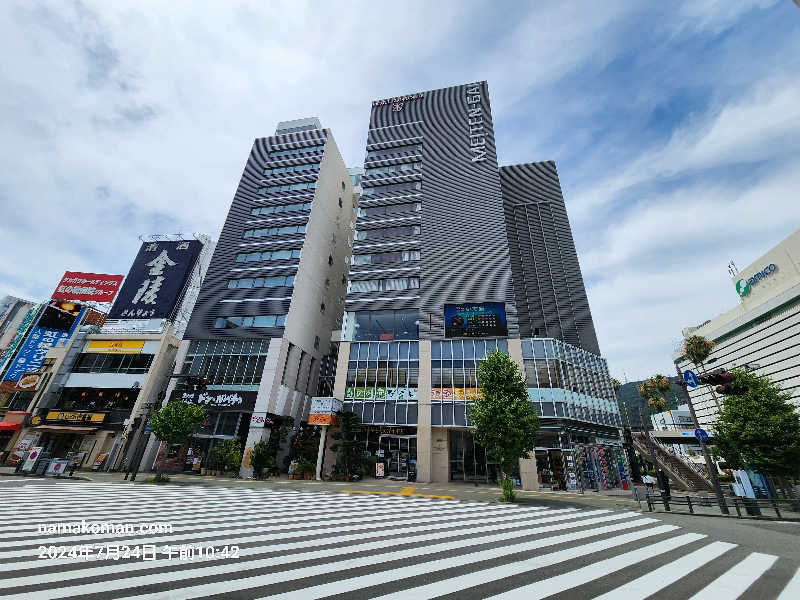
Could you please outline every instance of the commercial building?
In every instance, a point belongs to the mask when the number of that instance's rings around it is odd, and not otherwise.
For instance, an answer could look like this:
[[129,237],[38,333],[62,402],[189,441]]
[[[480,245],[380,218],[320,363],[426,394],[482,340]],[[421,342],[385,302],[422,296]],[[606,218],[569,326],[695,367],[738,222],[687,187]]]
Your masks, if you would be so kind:
[[535,459],[520,461],[521,484],[529,489],[541,484],[562,487],[612,485],[621,478],[615,464],[620,420],[607,366],[599,350],[554,162],[498,167],[487,82],[479,82],[372,102],[362,185],[334,394],[362,419],[363,449],[384,460],[388,476],[402,479],[414,473],[418,481],[494,480],[497,469],[472,437],[467,408],[477,393],[476,366],[492,349],[506,352],[524,369],[531,399],[541,415],[542,431]]
[[[770,379],[791,395],[791,401],[800,409],[800,363],[797,356],[800,351],[800,230],[795,232],[739,272],[734,272],[731,278],[731,291],[739,297],[739,303],[732,309],[707,321],[700,326],[683,329],[683,336],[700,335],[712,340],[716,344],[704,367],[709,370],[719,368],[731,369],[735,367],[745,368]],[[715,399],[709,386],[702,385],[689,391],[699,422],[703,427],[714,428],[720,397]],[[698,368],[677,352],[673,358],[681,370]]]
[[85,322],[66,343],[49,348],[41,366],[37,371],[38,383],[25,397],[19,396],[17,408],[27,415],[26,424],[13,444],[17,463],[24,452],[34,448],[40,448],[40,465],[47,459],[68,459],[80,468],[111,469],[130,465],[143,432],[140,425],[149,405],[157,402],[159,393],[165,390],[188,314],[193,305],[214,244],[205,236],[185,240],[180,236],[154,236],[144,242],[108,314],[103,314],[92,325]]
[[[176,360],[175,373],[203,377],[208,381],[206,393],[188,393],[184,378],[177,378],[168,391],[169,397],[205,404],[209,411],[209,422],[188,447],[167,449],[170,469],[203,466],[211,448],[218,442],[239,437],[248,451],[256,441],[268,437],[275,416],[291,416],[298,425],[306,419],[311,397],[316,395],[321,362],[330,350],[331,330],[340,329],[357,206],[353,183],[330,130],[323,127],[317,117],[279,123],[273,136],[255,139]],[[243,474],[249,474],[249,454],[245,455]]]

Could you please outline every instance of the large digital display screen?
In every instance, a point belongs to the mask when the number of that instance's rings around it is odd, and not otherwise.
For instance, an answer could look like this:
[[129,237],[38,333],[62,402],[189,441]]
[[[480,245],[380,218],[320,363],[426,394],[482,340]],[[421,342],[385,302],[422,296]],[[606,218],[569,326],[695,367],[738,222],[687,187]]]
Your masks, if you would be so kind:
[[505,303],[495,302],[480,303],[444,304],[445,320],[445,337],[449,338],[462,337],[504,337],[508,335],[505,307]]

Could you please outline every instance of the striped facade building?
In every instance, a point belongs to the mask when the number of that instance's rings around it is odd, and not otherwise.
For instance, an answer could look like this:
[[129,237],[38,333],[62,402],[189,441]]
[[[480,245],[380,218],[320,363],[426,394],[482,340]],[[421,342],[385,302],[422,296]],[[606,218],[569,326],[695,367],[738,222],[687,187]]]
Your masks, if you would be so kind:
[[531,399],[542,417],[542,432],[535,459],[520,461],[521,485],[534,489],[539,483],[559,487],[593,486],[619,482],[615,460],[620,419],[607,367],[600,354],[555,164],[546,162],[500,167],[497,161],[491,109],[486,81],[373,101],[368,136],[334,392],[361,420],[363,449],[385,463],[387,475],[400,479],[414,475],[418,481],[494,480],[497,469],[472,437],[467,408],[477,393],[476,366],[495,348],[508,353],[524,369]]

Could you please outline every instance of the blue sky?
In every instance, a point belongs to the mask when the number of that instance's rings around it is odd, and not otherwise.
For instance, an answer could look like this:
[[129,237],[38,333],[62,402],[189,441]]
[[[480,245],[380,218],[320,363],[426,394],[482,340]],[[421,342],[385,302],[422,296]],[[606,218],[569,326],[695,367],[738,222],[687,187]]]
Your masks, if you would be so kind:
[[500,164],[548,160],[557,162],[600,343],[613,375],[631,380],[671,370],[670,356],[683,329],[733,307],[738,300],[725,268],[730,259],[746,266],[800,226],[800,11],[791,0],[701,0],[662,3],[612,2],[217,2],[3,2],[0,6],[0,90],[1,172],[0,177],[0,293],[38,299],[48,297],[64,270],[125,273],[138,248],[140,234],[175,232],[219,232],[254,137],[272,134],[278,120],[315,115],[331,128],[348,164],[361,164],[371,99],[485,79],[489,83]]

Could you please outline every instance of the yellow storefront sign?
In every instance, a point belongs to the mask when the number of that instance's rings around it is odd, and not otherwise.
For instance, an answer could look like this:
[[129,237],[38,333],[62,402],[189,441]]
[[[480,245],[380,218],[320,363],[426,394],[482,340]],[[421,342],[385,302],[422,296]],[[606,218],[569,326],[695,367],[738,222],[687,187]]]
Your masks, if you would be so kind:
[[144,340],[95,340],[89,342],[86,352],[91,353],[141,353],[145,342]]
[[46,420],[51,421],[89,422],[102,423],[106,417],[106,413],[91,413],[73,412],[51,411],[47,413]]

